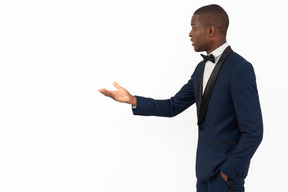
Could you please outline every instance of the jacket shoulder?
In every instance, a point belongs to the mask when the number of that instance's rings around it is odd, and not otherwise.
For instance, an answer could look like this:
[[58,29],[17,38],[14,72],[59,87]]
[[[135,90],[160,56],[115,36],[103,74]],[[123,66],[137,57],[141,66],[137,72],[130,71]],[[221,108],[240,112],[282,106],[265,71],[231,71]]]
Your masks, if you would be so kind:
[[236,68],[240,68],[238,67],[242,68],[244,67],[244,68],[248,67],[249,68],[253,68],[252,64],[239,54],[233,51],[228,57],[226,61],[227,62],[228,62],[231,67],[235,69]]
[[229,59],[235,62],[235,63],[242,62],[248,62],[246,59],[236,52],[232,51],[234,52],[230,52],[232,53],[228,56],[228,60]]

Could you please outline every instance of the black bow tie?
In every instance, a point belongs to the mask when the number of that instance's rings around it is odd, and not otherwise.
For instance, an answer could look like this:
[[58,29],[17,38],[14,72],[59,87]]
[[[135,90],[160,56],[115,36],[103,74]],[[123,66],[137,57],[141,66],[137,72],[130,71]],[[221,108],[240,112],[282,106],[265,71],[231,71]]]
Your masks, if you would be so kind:
[[207,56],[203,54],[200,55],[203,57],[204,62],[211,61],[213,63],[215,63],[215,56],[214,58],[213,54],[207,55]]

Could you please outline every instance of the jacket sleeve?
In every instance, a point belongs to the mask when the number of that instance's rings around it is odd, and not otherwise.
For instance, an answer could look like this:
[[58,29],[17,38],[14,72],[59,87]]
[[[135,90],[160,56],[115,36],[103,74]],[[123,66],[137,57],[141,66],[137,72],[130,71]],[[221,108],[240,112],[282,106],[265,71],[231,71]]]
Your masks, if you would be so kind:
[[263,126],[262,117],[259,100],[256,82],[256,79],[252,65],[246,61],[238,64],[232,74],[231,79],[230,85],[231,89],[231,95],[238,124],[238,127],[241,135],[239,140],[235,148],[228,157],[222,165],[220,169],[229,177],[233,179],[240,177],[245,178],[247,174],[250,162],[251,159],[262,140],[263,134]]
[[191,78],[184,86],[183,86],[177,94],[169,99],[163,100],[156,100],[151,98],[147,98],[139,96],[135,96],[137,97],[137,107],[133,109],[132,110],[134,115],[153,116],[172,117],[177,115],[182,112],[193,104],[195,101],[193,85],[193,74]]

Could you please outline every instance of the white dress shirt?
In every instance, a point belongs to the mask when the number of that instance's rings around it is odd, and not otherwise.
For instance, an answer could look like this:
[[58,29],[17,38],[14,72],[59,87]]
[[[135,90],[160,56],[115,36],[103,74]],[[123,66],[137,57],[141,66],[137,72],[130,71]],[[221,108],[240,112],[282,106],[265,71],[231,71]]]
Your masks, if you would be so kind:
[[225,43],[221,46],[219,47],[209,54],[209,55],[212,54],[215,58],[215,63],[211,62],[212,61],[207,61],[205,65],[203,80],[203,90],[202,94],[204,93],[207,83],[213,70],[215,66],[219,60],[221,56],[225,49],[229,46],[227,42]]

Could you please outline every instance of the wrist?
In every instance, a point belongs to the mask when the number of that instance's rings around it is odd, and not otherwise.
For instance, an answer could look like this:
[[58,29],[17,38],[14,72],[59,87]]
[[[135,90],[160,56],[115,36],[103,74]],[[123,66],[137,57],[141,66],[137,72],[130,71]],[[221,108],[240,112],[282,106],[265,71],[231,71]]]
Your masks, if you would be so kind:
[[131,95],[130,102],[128,102],[134,106],[138,105],[137,104],[137,98],[136,97]]

